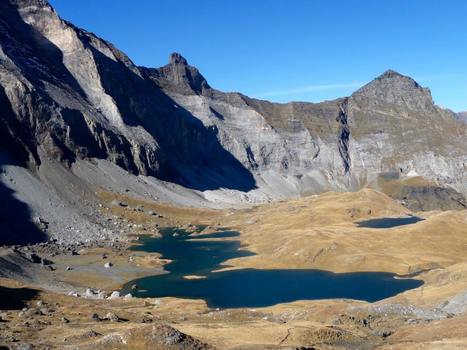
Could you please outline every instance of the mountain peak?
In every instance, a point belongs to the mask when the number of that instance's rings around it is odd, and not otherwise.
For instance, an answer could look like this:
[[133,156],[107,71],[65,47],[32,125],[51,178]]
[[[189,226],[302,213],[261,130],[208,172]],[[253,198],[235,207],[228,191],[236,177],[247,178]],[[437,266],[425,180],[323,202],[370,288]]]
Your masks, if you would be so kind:
[[169,58],[169,64],[172,65],[181,65],[186,66],[188,65],[187,60],[179,53],[175,52],[171,54]]
[[390,69],[388,69],[377,78],[404,78],[407,77],[398,72],[394,70]]
[[429,89],[421,86],[412,78],[401,74],[393,70],[388,70],[367,84],[362,87],[353,94],[354,99],[361,100],[363,99],[368,100],[378,101],[383,103],[406,108],[413,110],[425,111],[434,107],[434,103]]
[[185,94],[190,94],[192,93],[201,94],[205,91],[210,89],[210,87],[206,80],[196,67],[189,65],[187,61],[180,53],[175,52],[169,55],[169,63],[162,67],[155,69],[145,69],[150,78],[160,86],[166,89],[172,90],[178,93]]
[[400,73],[392,69],[387,69],[383,74],[382,72],[381,76],[402,76],[400,77],[404,76]]
[[403,81],[411,83],[414,87],[418,88],[422,87],[412,78],[408,76],[402,74],[394,70],[390,69],[388,69],[374,80],[390,80],[403,82]]

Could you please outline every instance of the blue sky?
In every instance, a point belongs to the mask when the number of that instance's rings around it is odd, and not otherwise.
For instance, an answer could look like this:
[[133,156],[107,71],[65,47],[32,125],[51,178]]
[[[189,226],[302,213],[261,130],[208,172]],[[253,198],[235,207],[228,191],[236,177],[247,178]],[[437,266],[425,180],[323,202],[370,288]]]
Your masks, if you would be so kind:
[[459,0],[340,0],[139,0],[135,1],[121,0],[49,0],[62,17],[110,41],[127,54],[138,65],[157,67],[165,65],[171,52],[179,52],[206,77],[211,86],[224,91],[239,91],[251,96],[280,102],[295,101],[319,101],[347,95],[389,68],[413,77],[422,85],[430,87],[436,104],[458,111],[467,111],[467,1]]

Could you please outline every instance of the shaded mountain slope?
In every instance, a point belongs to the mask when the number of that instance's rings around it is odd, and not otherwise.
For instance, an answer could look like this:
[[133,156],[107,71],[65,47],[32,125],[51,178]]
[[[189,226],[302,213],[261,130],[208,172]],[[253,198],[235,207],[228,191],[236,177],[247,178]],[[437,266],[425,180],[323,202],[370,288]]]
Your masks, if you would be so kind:
[[[36,165],[41,164],[36,149],[41,147],[48,155],[66,162],[72,162],[77,158],[101,158],[108,159],[133,173],[155,176],[201,190],[223,187],[247,191],[255,187],[253,178],[241,164],[219,145],[215,130],[205,128],[200,121],[175,103],[154,84],[143,77],[138,68],[122,53],[106,42],[59,19],[51,7],[45,1],[7,1],[1,3],[1,14],[0,31],[2,74],[1,80],[3,100],[11,112],[1,119],[9,137],[16,139],[15,145],[30,155],[30,161]],[[206,166],[206,175],[200,177],[195,170]],[[227,168],[234,176],[223,176]]]

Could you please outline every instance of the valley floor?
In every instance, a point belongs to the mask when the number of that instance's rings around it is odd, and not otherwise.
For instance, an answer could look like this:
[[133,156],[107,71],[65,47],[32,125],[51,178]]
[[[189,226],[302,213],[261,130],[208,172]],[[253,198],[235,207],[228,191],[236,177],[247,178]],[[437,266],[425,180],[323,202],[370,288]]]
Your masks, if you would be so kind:
[[[330,193],[235,210],[231,209],[219,210],[186,208],[164,205],[102,190],[95,191],[101,203],[101,214],[128,228],[131,234],[121,240],[66,246],[50,243],[26,247],[0,248],[0,309],[0,345],[21,349],[210,349],[465,349],[467,343],[467,211],[437,211],[413,213],[385,195],[368,189],[353,193]],[[226,261],[224,269],[256,268],[261,269],[320,269],[336,272],[381,271],[407,275],[425,281],[422,286],[375,303],[339,299],[333,300],[299,301],[261,308],[210,309],[204,301],[172,298],[136,298],[108,296],[128,281],[144,276],[162,273],[166,261],[158,254],[130,250],[130,245],[137,244],[139,235],[158,235],[159,227],[178,226],[191,230],[195,225],[207,225],[200,235],[211,233],[222,227],[238,231],[242,248],[255,254]],[[356,222],[383,217],[398,217],[416,214],[425,220],[413,224],[388,228],[361,228]],[[41,264],[30,262],[32,252],[44,259]]]

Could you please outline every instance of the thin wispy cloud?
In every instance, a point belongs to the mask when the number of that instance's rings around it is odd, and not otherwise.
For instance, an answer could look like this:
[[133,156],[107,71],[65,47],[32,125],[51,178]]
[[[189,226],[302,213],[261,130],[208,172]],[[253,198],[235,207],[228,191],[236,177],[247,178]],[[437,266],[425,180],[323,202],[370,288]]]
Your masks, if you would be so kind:
[[[349,89],[355,89],[359,88],[369,82],[361,82],[353,81],[355,82],[342,83],[309,85],[297,87],[281,90],[277,90],[262,92],[252,94],[252,97],[260,98],[269,97],[275,97],[282,96],[295,95],[313,92],[330,91],[334,90]],[[442,80],[446,80],[458,77],[457,74],[450,73],[448,74],[434,74],[415,78],[416,81],[420,83],[425,83]]]
[[351,82],[349,83],[323,84],[311,85],[304,86],[288,89],[271,91],[267,92],[262,92],[253,94],[253,97],[273,97],[290,95],[301,94],[311,92],[315,92],[332,90],[336,90],[348,88],[357,88],[365,84],[361,82]]

